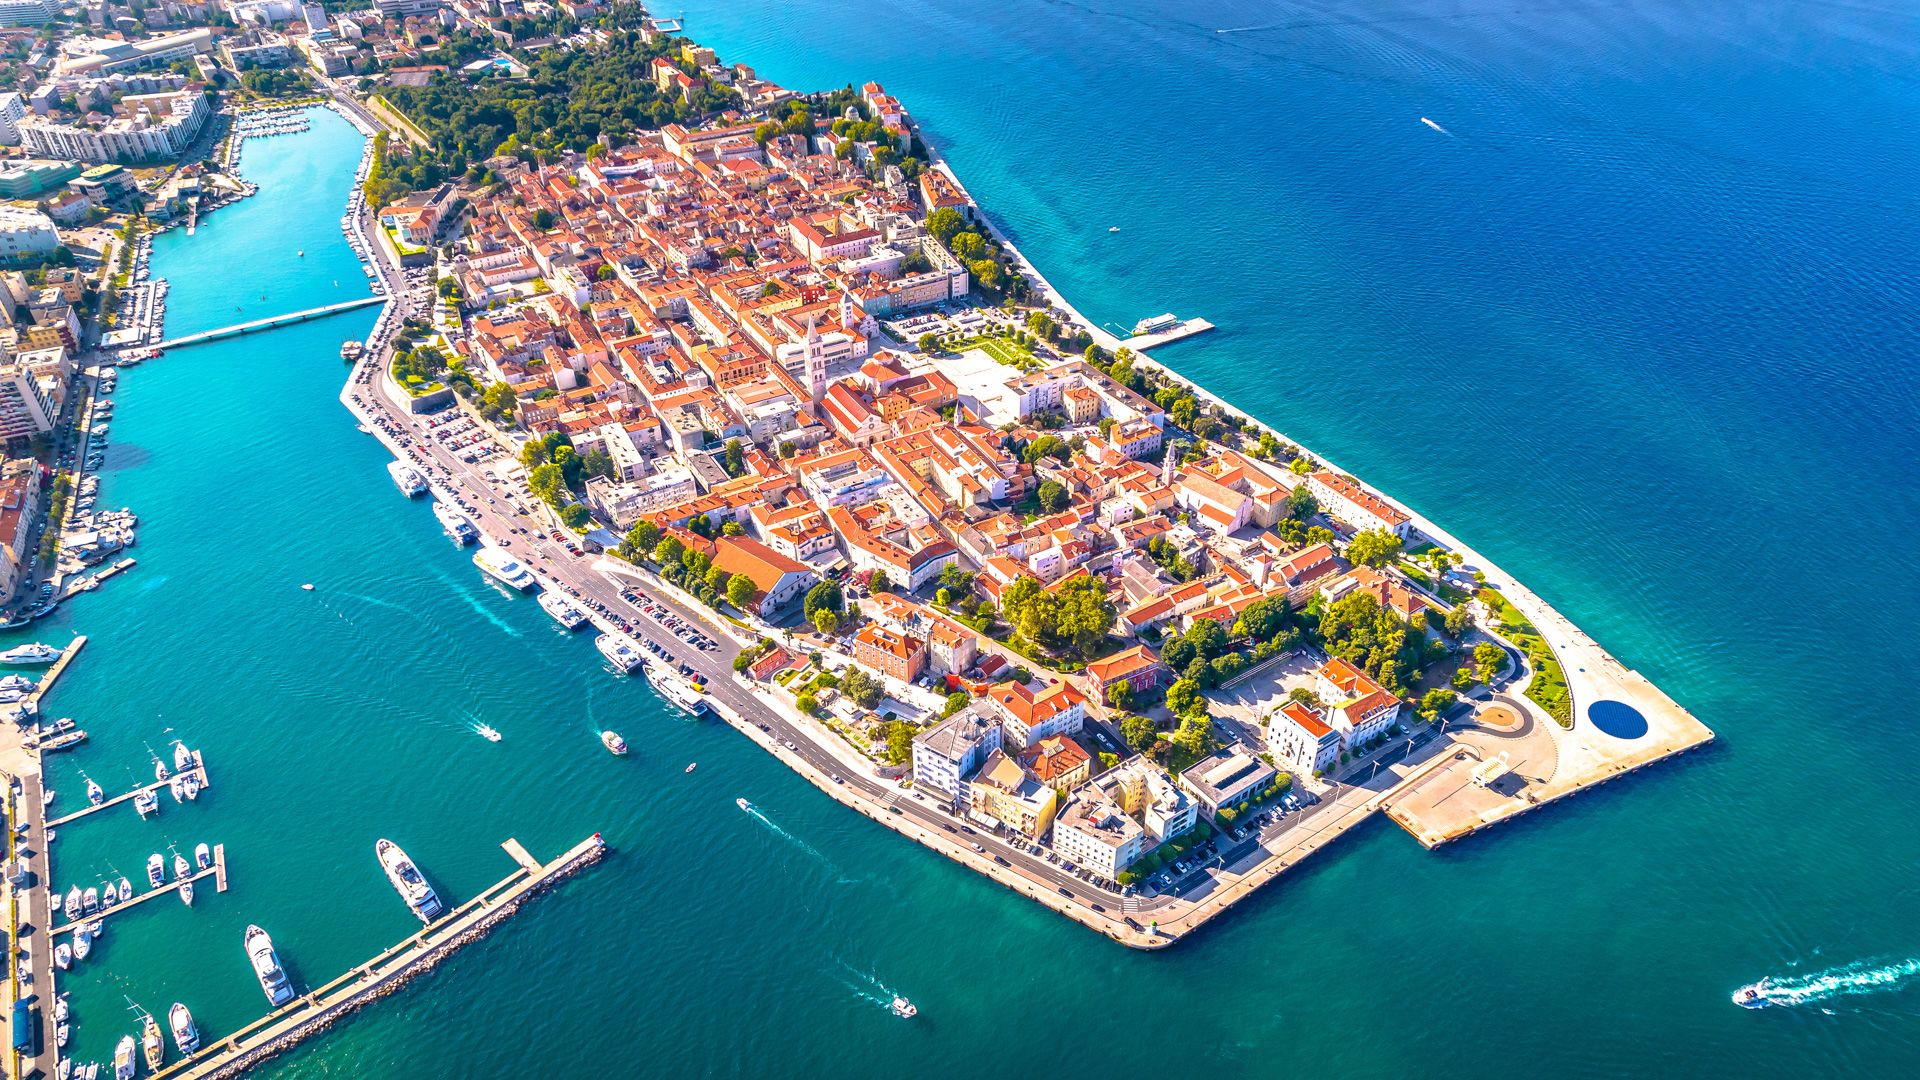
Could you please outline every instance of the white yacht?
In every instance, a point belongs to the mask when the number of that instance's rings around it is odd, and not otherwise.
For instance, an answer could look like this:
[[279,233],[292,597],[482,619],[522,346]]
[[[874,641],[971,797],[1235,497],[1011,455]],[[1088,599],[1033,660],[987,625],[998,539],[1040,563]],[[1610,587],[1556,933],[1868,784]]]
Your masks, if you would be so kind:
[[246,930],[244,940],[247,953],[255,973],[270,1003],[276,1007],[284,1005],[293,999],[294,991],[280,962],[267,932],[257,926],[250,925]]
[[541,594],[536,600],[545,611],[567,630],[576,630],[588,622],[588,616],[558,593],[549,591]]
[[664,666],[655,664],[648,667],[648,677],[651,684],[673,704],[691,714],[698,715],[705,711],[706,705],[700,694],[689,681]]
[[151,854],[147,863],[147,874],[151,886],[157,888],[165,883],[165,862],[162,856],[158,852]]
[[610,633],[605,633],[595,637],[595,645],[602,655],[621,673],[631,673],[644,662],[643,655],[626,641]]
[[474,564],[490,576],[511,588],[523,592],[532,589],[536,583],[534,575],[512,555],[502,549],[489,544],[483,544],[473,557]]
[[450,504],[436,501],[433,505],[433,512],[449,536],[460,546],[471,544],[479,540],[479,531],[465,515]]
[[376,842],[376,854],[390,881],[414,913],[426,924],[442,914],[445,909],[437,895],[402,849],[385,838]]
[[917,1015],[917,1008],[906,998],[896,995],[891,1002],[891,1010],[898,1018],[909,1019]]
[[123,1036],[116,1046],[114,1057],[114,1080],[134,1080],[138,1066],[136,1043],[132,1035]]
[[202,842],[197,844],[194,850],[195,863],[199,869],[203,870],[211,868],[213,864],[213,858],[209,847],[206,843]]
[[409,498],[417,497],[426,493],[428,489],[427,481],[413,468],[400,461],[395,461],[388,464],[387,468],[397,488]]
[[157,811],[159,805],[157,795],[151,790],[143,789],[135,795],[133,803],[140,816],[144,818]]
[[184,1004],[176,1002],[172,1005],[169,1015],[170,1025],[175,1043],[182,1055],[190,1055],[196,1051],[200,1043],[200,1037],[189,1011]]
[[50,663],[59,658],[61,651],[45,644],[36,642],[19,646],[0,652],[0,663],[15,664],[35,664]]

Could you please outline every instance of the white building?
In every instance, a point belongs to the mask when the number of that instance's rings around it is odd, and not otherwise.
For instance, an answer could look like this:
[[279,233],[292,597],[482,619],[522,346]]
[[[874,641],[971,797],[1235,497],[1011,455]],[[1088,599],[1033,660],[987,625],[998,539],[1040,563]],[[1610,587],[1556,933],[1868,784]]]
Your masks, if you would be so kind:
[[1284,763],[1299,777],[1324,773],[1336,763],[1343,745],[1342,737],[1315,708],[1302,702],[1290,701],[1271,716],[1267,736],[1269,748],[1275,759]]
[[22,139],[17,123],[29,113],[23,97],[18,92],[8,92],[0,95],[0,145],[19,145]]
[[48,0],[0,0],[0,27],[39,25],[51,21],[58,13],[57,7]]
[[1305,483],[1327,515],[1360,531],[1383,529],[1403,539],[1407,538],[1410,528],[1410,516],[1353,481],[1328,470],[1322,470],[1311,475]]
[[55,225],[49,216],[38,211],[10,206],[0,206],[0,259],[13,259],[24,256],[50,253],[61,245]]
[[624,532],[644,515],[686,502],[697,495],[694,473],[684,467],[672,466],[626,481],[612,481],[602,477],[593,477],[586,482],[588,503]]
[[1236,808],[1255,799],[1277,778],[1277,771],[1240,746],[1230,746],[1204,758],[1180,774],[1180,781],[1208,814],[1217,816],[1223,808]]
[[448,0],[376,0],[377,7],[382,14],[389,17],[400,17],[430,13],[448,6]]
[[1063,859],[1112,881],[1149,850],[1145,829],[1115,803],[1089,784],[1055,817],[1052,847]]
[[1001,727],[990,712],[976,703],[915,737],[913,742],[912,771],[915,788],[948,798],[956,807],[968,801],[967,781],[991,752],[1000,749],[1002,742]]
[[103,163],[138,162],[179,156],[200,132],[210,113],[205,95],[197,90],[124,97],[119,106],[126,113],[97,128],[30,118],[18,124],[26,147],[31,154]]
[[39,381],[26,366],[15,362],[0,366],[0,441],[51,431],[57,415],[57,408],[48,398]]

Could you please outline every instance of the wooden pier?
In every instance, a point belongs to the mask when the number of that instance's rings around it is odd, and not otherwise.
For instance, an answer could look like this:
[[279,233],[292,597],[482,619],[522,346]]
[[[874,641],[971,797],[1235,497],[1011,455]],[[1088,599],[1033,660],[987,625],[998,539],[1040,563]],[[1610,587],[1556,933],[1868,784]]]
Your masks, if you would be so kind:
[[61,655],[40,679],[33,692],[24,701],[37,709],[40,702],[53,686],[88,640],[85,635],[78,635],[70,642]]
[[362,964],[224,1038],[207,1037],[200,1051],[150,1074],[156,1080],[222,1080],[243,1075],[270,1058],[323,1031],[348,1014],[394,991],[517,911],[526,899],[605,856],[606,844],[597,832],[552,862],[540,865],[513,839],[502,844],[518,865],[512,874],[418,932]]
[[213,846],[213,866],[198,871],[183,879],[179,879],[158,887],[152,888],[112,907],[103,907],[74,921],[53,928],[49,933],[53,937],[72,932],[80,926],[122,913],[152,899],[176,893],[183,883],[196,883],[208,877],[214,879],[216,892],[223,893],[229,889],[223,844]]
[[[171,779],[163,781],[158,781],[139,787],[95,805],[90,805],[82,809],[47,822],[47,827],[56,828],[133,799],[142,793],[155,792],[170,785]],[[202,791],[210,789],[211,785],[207,768],[203,762],[193,769],[173,776],[198,774]]]

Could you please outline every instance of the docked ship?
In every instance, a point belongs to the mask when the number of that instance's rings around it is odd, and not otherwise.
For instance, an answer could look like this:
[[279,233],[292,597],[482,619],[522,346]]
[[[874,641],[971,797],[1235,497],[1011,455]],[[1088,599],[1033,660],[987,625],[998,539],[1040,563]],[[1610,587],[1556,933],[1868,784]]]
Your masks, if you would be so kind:
[[533,588],[537,582],[535,576],[511,554],[490,544],[483,544],[473,557],[474,564],[491,577],[518,591],[525,592]]
[[172,1005],[169,1015],[171,1029],[176,1046],[182,1055],[190,1055],[196,1051],[200,1044],[200,1036],[188,1009],[184,1004],[176,1002]]
[[157,888],[164,884],[166,871],[165,862],[162,856],[157,852],[150,855],[147,865],[147,874],[151,886]]
[[0,663],[13,664],[37,664],[50,663],[59,658],[62,651],[45,644],[36,642],[19,646],[0,652]]
[[387,468],[397,488],[404,494],[410,498],[421,496],[428,491],[427,481],[413,468],[400,461],[395,461],[388,464]]
[[536,599],[541,607],[562,626],[569,631],[578,629],[589,621],[587,614],[556,592],[544,592]]
[[699,715],[705,711],[706,705],[701,695],[690,682],[663,665],[654,664],[648,667],[647,674],[650,684],[676,706],[694,715]]
[[145,1059],[150,1070],[158,1071],[164,1062],[165,1041],[159,1026],[150,1014],[143,1014],[142,1039]]
[[354,363],[363,357],[365,349],[364,343],[357,340],[348,340],[342,344],[340,351],[341,360]]
[[114,1057],[114,1080],[134,1080],[138,1067],[136,1042],[133,1037],[129,1035],[123,1037],[116,1046]]
[[1136,323],[1132,329],[1132,334],[1137,337],[1159,333],[1170,330],[1179,325],[1181,320],[1175,315],[1171,313],[1162,314],[1143,319]]
[[474,543],[479,539],[479,531],[465,515],[451,505],[436,501],[433,505],[433,512],[449,536],[459,547]]
[[293,999],[294,991],[280,962],[267,932],[257,926],[250,925],[246,930],[244,940],[248,956],[257,977],[271,1005],[278,1007],[284,1005]]
[[426,881],[410,858],[398,846],[383,838],[376,842],[376,854],[386,875],[413,912],[426,924],[443,914],[444,908],[436,893]]
[[603,633],[595,638],[595,645],[602,655],[620,672],[629,674],[643,663],[643,656],[626,641],[610,633]]

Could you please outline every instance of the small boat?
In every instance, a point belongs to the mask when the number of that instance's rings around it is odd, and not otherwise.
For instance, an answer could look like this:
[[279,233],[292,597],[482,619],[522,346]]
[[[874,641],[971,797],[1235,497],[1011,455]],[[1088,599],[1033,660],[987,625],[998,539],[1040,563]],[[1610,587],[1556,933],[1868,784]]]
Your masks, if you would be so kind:
[[[59,1058],[59,1063],[56,1067],[55,1080],[77,1080],[72,1059],[63,1056]],[[84,1071],[78,1075],[80,1080],[84,1080]]]
[[124,903],[131,899],[133,892],[132,885],[127,877],[123,876],[118,880],[118,897],[119,901]]
[[184,1004],[176,1002],[172,1006],[169,1013],[170,1025],[176,1046],[182,1055],[191,1055],[200,1046],[200,1037],[189,1011]]
[[54,959],[56,966],[63,971],[70,969],[72,959],[71,947],[67,942],[62,942],[54,949]]
[[245,932],[244,941],[249,960],[262,987],[271,1004],[276,1007],[284,1005],[293,999],[294,993],[267,932],[257,926],[250,925]]
[[143,1014],[143,1026],[142,1040],[145,1058],[150,1070],[158,1071],[164,1062],[165,1042],[160,1028],[151,1014]]
[[89,778],[87,782],[87,796],[90,804],[97,806],[103,802],[105,798],[103,789],[96,782]]
[[83,894],[81,910],[83,914],[90,914],[99,910],[100,904],[98,888],[94,887],[88,887]]
[[1742,987],[1732,995],[1732,1002],[1744,1008],[1753,1009],[1765,1008],[1775,1003],[1767,996],[1768,979],[1762,978],[1756,982]]
[[743,797],[736,799],[736,805],[742,810],[751,813],[754,809],[753,805]]
[[69,1006],[67,995],[63,992],[56,1000],[54,1011],[55,1022],[66,1022],[69,1015]]
[[600,739],[605,747],[616,756],[623,756],[627,754],[628,747],[624,740],[616,733],[610,730],[605,730],[600,733]]
[[180,774],[175,774],[168,782],[168,789],[175,802],[179,803],[185,801],[184,788],[186,777]]
[[1117,226],[1111,226],[1108,231],[1111,233],[1116,233],[1122,230]]
[[185,745],[183,741],[174,740],[173,747],[174,768],[178,771],[184,773],[193,769],[197,763],[197,755]]
[[484,724],[477,724],[474,730],[482,737],[491,742],[500,742],[502,737],[500,732],[488,725]]
[[199,869],[204,870],[212,866],[213,860],[209,845],[203,842],[197,844],[194,850],[195,863]]
[[171,774],[164,761],[155,756],[154,760],[156,781],[161,782],[165,782],[169,780]]
[[111,908],[120,902],[118,893],[114,885],[110,882],[103,881],[99,887],[101,894],[101,905],[103,910]]
[[69,1041],[70,1037],[70,1025],[66,1023],[58,1023],[56,1027],[56,1043],[58,1048],[65,1048]]
[[182,880],[178,887],[178,894],[185,905],[191,907],[193,902],[194,894],[194,887],[190,880]]
[[150,885],[156,888],[164,884],[166,871],[164,858],[157,852],[150,855],[147,865],[147,872]]
[[66,895],[63,909],[68,919],[72,920],[78,918],[81,912],[81,905],[83,901],[83,892],[78,885],[72,887]]
[[85,960],[90,953],[92,945],[92,935],[89,927],[83,925],[74,931],[72,946],[72,955],[77,960]]
[[891,1010],[898,1018],[912,1018],[917,1015],[917,1008],[906,998],[896,995],[891,1002]]
[[157,795],[151,790],[142,790],[136,794],[133,801],[136,809],[143,818],[155,813],[158,809],[158,802]]
[[114,1080],[131,1080],[135,1077],[138,1066],[135,1039],[131,1036],[124,1036],[116,1046],[114,1058]]
[[693,772],[697,766],[697,762],[689,764],[684,771],[685,773],[689,774]]
[[176,879],[181,880],[191,877],[193,872],[192,866],[187,859],[176,851],[173,860],[173,871]]
[[186,801],[195,801],[202,788],[200,773],[188,773],[182,777],[181,789]]
[[305,591],[313,591],[315,587],[312,583],[305,583],[300,586],[300,588]]
[[56,795],[56,790],[49,788],[43,789],[42,800],[42,805],[43,811],[49,808],[52,804]]

